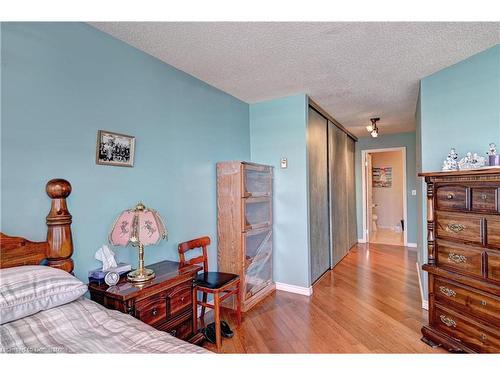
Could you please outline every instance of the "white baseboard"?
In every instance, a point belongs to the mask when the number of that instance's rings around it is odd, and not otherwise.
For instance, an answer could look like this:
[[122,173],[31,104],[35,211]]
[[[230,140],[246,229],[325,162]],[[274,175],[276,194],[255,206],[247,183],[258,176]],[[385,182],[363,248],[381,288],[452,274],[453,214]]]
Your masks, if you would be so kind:
[[359,244],[360,243],[366,243],[366,240],[363,238],[357,240]]
[[311,287],[304,287],[288,284],[277,282],[275,282],[276,288],[278,290],[293,293],[307,296],[311,296],[313,293],[313,288]]
[[428,310],[428,300],[422,300],[422,309]]
[[417,243],[407,243],[407,245],[405,246],[413,248],[417,248]]

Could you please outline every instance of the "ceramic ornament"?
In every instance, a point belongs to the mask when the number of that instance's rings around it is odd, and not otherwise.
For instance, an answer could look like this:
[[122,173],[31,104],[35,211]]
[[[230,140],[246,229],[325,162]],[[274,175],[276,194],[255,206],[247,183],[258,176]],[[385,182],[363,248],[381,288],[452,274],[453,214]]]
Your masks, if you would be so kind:
[[445,160],[444,159],[442,170],[445,171],[452,171],[457,170],[459,169],[457,159],[458,161],[458,155],[456,152],[455,148],[451,148],[450,152]]
[[476,153],[474,153],[468,152],[464,158],[460,160],[458,164],[460,170],[467,170],[481,168],[485,166],[486,164],[486,160],[484,157],[480,156]]

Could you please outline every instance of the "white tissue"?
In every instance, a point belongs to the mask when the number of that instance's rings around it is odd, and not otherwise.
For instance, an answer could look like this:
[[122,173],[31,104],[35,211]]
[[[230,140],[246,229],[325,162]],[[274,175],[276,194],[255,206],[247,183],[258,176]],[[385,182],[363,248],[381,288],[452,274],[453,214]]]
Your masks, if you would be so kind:
[[104,245],[100,248],[99,248],[95,254],[95,258],[103,263],[102,270],[105,271],[109,270],[118,266],[114,256],[115,255],[113,251],[109,249],[108,245]]

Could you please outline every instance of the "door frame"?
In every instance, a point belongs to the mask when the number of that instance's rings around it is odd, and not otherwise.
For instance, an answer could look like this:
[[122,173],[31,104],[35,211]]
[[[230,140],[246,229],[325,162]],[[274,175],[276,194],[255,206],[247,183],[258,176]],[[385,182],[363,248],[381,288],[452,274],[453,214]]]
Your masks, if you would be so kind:
[[407,233],[408,233],[407,206],[407,166],[406,147],[394,147],[375,149],[367,149],[361,151],[361,158],[362,166],[361,170],[362,178],[362,218],[363,216],[362,225],[362,242],[367,243],[369,242],[369,235],[367,230],[368,228],[367,207],[366,164],[366,155],[376,153],[398,151],[402,153],[403,165],[403,216],[405,228],[403,232],[404,236],[404,246],[408,246]]

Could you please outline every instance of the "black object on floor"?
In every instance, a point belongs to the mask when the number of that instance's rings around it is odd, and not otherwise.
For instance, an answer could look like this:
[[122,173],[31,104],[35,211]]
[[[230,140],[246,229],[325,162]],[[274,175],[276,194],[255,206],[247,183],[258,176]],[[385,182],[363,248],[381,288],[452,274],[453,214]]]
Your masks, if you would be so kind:
[[229,325],[226,321],[223,320],[219,323],[221,323],[221,330],[222,336],[229,338],[231,338],[235,335],[234,334]]
[[[203,333],[205,337],[210,343],[216,343],[215,323],[213,322],[209,324],[203,329]],[[224,337],[228,338],[232,338],[234,335],[234,333],[227,322],[222,320],[220,326],[221,324],[221,335]]]
[[206,340],[213,344],[217,343],[216,342],[215,325],[214,323],[210,323],[212,324],[207,325],[202,331]]

